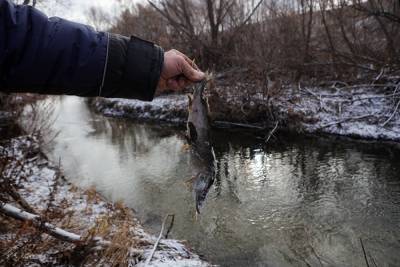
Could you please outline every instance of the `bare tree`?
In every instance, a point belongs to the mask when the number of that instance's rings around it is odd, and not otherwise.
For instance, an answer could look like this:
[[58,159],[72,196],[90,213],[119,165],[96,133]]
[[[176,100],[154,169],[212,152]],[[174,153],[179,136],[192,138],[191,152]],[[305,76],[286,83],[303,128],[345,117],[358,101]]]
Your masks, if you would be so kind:
[[99,7],[91,6],[87,12],[87,16],[89,23],[90,24],[97,30],[107,30],[111,27],[112,23],[112,20],[109,13]]
[[255,12],[264,0],[260,0],[256,3],[246,2],[248,13],[243,16],[237,16],[242,12],[244,6],[242,2],[237,0],[225,0],[213,1],[209,0],[195,1],[173,0],[162,0],[157,2],[149,1],[150,5],[156,10],[170,23],[174,30],[180,32],[189,45],[189,50],[197,52],[206,65],[213,67],[218,66],[221,62],[222,55],[228,53],[233,50],[232,43],[234,39],[251,19]]
[[400,17],[400,4],[398,1],[380,0],[369,0],[365,1],[357,0],[353,0],[353,8],[363,13],[369,17],[373,17],[376,21],[386,41],[386,50],[390,61],[398,61],[398,56],[399,50],[398,45],[394,44],[399,41]]
[[399,3],[387,0],[252,0],[220,0],[216,1],[204,0],[149,0],[149,5],[137,5],[126,9],[113,27],[114,31],[126,34],[135,34],[158,43],[167,48],[174,47],[196,58],[197,62],[202,68],[219,70],[230,69],[240,66],[247,68],[247,74],[262,84],[270,77],[283,77],[293,81],[313,78],[324,79],[331,78],[356,79],[370,75],[374,77],[384,68],[395,69],[399,63],[400,45],[400,24],[398,20],[400,13]]

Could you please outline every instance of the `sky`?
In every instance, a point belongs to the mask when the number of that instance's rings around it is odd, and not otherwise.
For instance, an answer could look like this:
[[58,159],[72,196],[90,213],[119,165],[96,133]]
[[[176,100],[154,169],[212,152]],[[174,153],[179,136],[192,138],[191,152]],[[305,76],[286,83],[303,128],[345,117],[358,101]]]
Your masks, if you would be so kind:
[[[37,8],[45,12],[47,16],[56,16],[82,23],[88,24],[87,13],[91,6],[95,6],[101,8],[113,16],[118,15],[120,8],[119,9],[120,3],[115,0],[45,0],[38,3]],[[132,0],[129,2],[147,2],[144,0]]]

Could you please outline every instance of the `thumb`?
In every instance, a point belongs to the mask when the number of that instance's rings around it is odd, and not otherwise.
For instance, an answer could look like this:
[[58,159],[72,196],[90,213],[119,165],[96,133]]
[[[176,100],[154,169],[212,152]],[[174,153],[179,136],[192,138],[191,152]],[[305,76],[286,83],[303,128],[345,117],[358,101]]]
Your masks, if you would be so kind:
[[205,78],[205,74],[203,72],[192,67],[186,60],[182,59],[180,64],[181,66],[181,70],[185,77],[189,80],[193,82],[200,81],[204,79]]

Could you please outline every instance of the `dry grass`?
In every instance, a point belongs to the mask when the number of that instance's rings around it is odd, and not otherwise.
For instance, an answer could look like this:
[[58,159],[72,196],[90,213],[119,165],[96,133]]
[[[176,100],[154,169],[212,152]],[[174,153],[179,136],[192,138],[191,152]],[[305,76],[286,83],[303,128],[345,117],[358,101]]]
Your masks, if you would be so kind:
[[[131,210],[124,206],[120,205],[115,205],[109,213],[97,219],[93,227],[87,230],[83,238],[82,242],[75,244],[64,242],[56,239],[45,234],[39,229],[27,223],[16,221],[3,216],[0,219],[1,225],[0,234],[2,238],[0,241],[0,253],[1,257],[0,264],[5,266],[12,265],[24,266],[32,263],[47,264],[51,263],[64,264],[70,264],[74,266],[79,266],[83,265],[88,266],[100,265],[119,266],[127,266],[130,264],[139,262],[142,258],[142,247],[151,245],[135,233],[135,227],[136,223]],[[62,222],[60,224],[65,229],[75,228],[75,223],[72,218],[71,214],[63,214]],[[99,238],[111,241],[109,245],[105,247],[98,247],[96,241]],[[48,211],[48,217],[60,217],[60,214],[55,215]]]
[[136,263],[140,260],[142,256],[140,247],[141,248],[150,244],[136,235],[135,230],[136,223],[132,211],[120,202],[118,202],[113,205],[113,212],[98,219],[94,227],[90,229],[85,237],[86,243],[89,243],[96,238],[101,237],[111,241],[110,245],[94,254],[87,257],[85,263],[89,265],[129,266],[129,264]]
[[[130,263],[138,262],[142,256],[140,248],[150,244],[135,233],[135,228],[137,224],[132,211],[120,202],[113,204],[106,203],[93,187],[83,191],[72,185],[67,192],[73,196],[61,200],[57,196],[59,192],[59,187],[63,185],[62,174],[58,169],[54,178],[54,182],[49,184],[49,196],[42,208],[32,207],[46,222],[54,224],[63,229],[77,233],[83,233],[82,242],[72,243],[61,241],[46,234],[39,228],[29,223],[17,221],[0,214],[0,266],[26,266],[34,263],[42,265],[63,264],[69,264],[73,266],[80,266],[85,265],[90,266],[97,265],[126,266]],[[23,207],[26,206],[20,204],[23,199],[18,193],[18,188],[30,188],[29,181],[20,177],[30,172],[28,162],[39,153],[32,153],[31,148],[26,147],[26,155],[22,160],[5,154],[1,155],[1,197],[0,201]],[[82,216],[94,216],[94,205],[104,204],[107,209],[106,213],[98,217],[94,223],[87,220],[83,220]],[[76,201],[84,199],[86,206],[84,210],[74,212]],[[98,238],[110,241],[108,246],[98,247]],[[12,196],[9,192],[15,191],[16,195]],[[35,192],[26,191],[35,195]],[[14,191],[10,191],[11,185]]]

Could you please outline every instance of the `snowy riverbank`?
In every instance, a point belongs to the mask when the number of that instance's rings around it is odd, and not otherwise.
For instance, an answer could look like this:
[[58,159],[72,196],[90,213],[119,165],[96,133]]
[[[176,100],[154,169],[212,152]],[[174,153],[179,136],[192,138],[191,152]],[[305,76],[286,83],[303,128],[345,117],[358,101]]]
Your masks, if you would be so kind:
[[[332,134],[359,138],[396,141],[400,141],[400,116],[399,112],[400,98],[399,77],[392,77],[388,83],[382,84],[349,85],[338,83],[319,87],[313,86],[286,86],[277,93],[268,96],[263,93],[254,93],[253,85],[237,83],[234,88],[222,87],[216,87],[208,96],[212,120],[219,122],[243,123],[261,128],[272,128],[279,121],[278,128],[295,132]],[[96,99],[92,103],[96,110],[107,116],[124,117],[136,120],[153,122],[160,121],[181,124],[186,122],[188,101],[186,95],[171,95],[156,98],[151,102],[121,99]],[[231,92],[241,92],[235,95]]]
[[186,95],[171,95],[167,96],[161,96],[156,98],[151,102],[146,102],[137,100],[121,99],[107,99],[101,98],[95,99],[92,103],[96,110],[107,116],[116,117],[125,117],[140,121],[155,122],[160,121],[177,124],[182,124],[186,122],[187,116],[187,99]]
[[[119,264],[126,266],[198,266],[209,266],[179,241],[170,239],[162,239],[151,259],[151,263],[146,265],[146,260],[151,253],[157,237],[147,234],[135,217],[131,210],[118,203],[113,204],[106,201],[93,189],[83,190],[66,181],[57,165],[48,161],[46,157],[41,151],[38,140],[31,136],[21,136],[10,140],[0,145],[2,168],[2,186],[10,183],[17,188],[18,193],[34,211],[48,222],[69,232],[81,236],[81,241],[74,243],[64,242],[44,234],[26,223],[20,223],[6,216],[0,216],[1,225],[0,230],[1,257],[0,264],[6,265],[16,263],[20,266],[32,266],[32,264],[64,266],[69,264],[100,265],[115,266]],[[95,252],[90,252],[95,248],[87,246],[94,237],[109,241],[108,246]],[[0,205],[7,203],[17,207],[19,202],[2,190],[0,194]],[[90,251],[85,251],[89,247]]]

